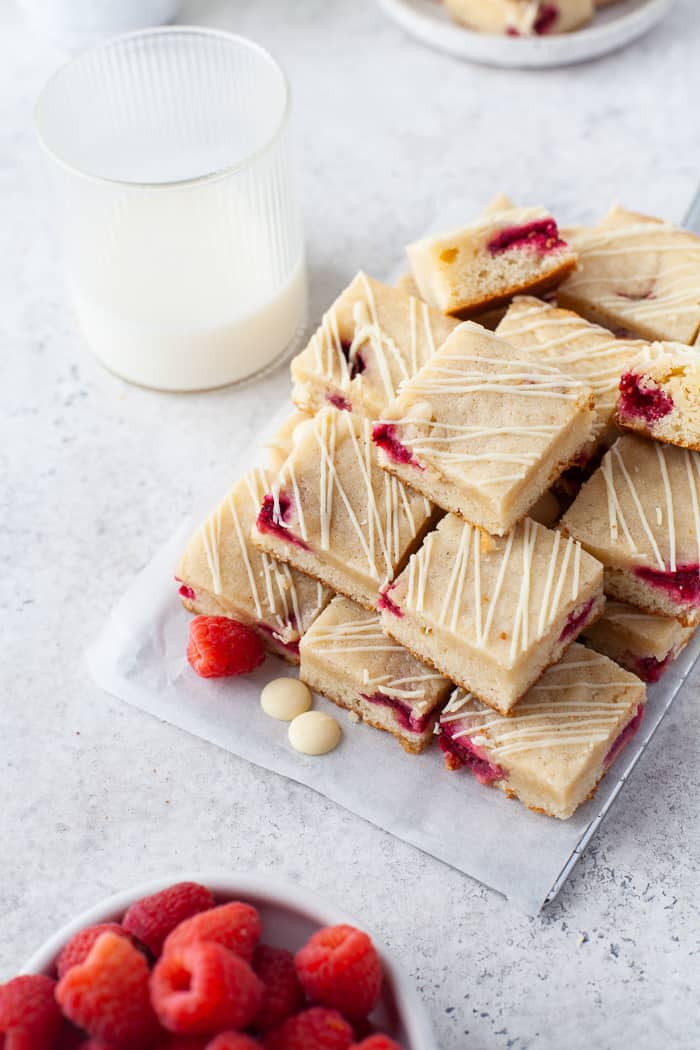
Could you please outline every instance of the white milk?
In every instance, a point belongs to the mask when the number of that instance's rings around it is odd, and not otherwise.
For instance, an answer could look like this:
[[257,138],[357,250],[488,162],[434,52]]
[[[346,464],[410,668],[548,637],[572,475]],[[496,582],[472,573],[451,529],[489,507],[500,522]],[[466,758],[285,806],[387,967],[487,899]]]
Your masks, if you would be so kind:
[[131,382],[168,391],[202,390],[233,383],[266,368],[288,349],[302,333],[307,317],[306,266],[300,248],[279,251],[279,232],[257,203],[254,192],[247,196],[223,180],[193,193],[178,189],[123,194],[115,200],[98,194],[83,206],[68,233],[69,279],[80,326],[90,347],[107,368]]
[[71,47],[82,47],[103,37],[172,21],[176,16],[181,5],[180,0],[19,0],[20,5],[35,25],[57,41]]

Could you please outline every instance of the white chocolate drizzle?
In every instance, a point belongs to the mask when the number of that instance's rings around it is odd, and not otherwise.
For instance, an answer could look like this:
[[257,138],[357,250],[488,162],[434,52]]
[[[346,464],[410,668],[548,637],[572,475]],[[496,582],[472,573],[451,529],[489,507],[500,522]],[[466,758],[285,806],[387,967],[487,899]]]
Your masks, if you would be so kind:
[[233,490],[201,527],[199,532],[211,578],[211,590],[218,597],[223,593],[224,583],[222,569],[222,529],[225,515],[230,516],[241,562],[244,568],[257,620],[270,620],[281,640],[286,642],[303,633],[325,605],[329,591],[321,584],[315,583],[315,604],[303,600],[297,588],[299,574],[266,553],[258,551],[248,540],[248,531],[259,510],[266,492],[270,490],[271,478],[264,469],[258,468],[247,474],[238,486],[245,487],[248,503],[243,521],[236,504],[237,491]]
[[[586,233],[575,246],[580,254],[580,269],[568,279],[565,289],[574,295],[589,288],[597,306],[629,317],[632,321],[677,323],[685,314],[696,329],[700,315],[700,241],[668,224],[652,222],[635,222],[618,225],[605,225]],[[649,287],[648,299],[625,296],[625,284],[629,281],[642,288]],[[613,261],[618,258],[623,259],[626,266],[614,272],[602,271],[594,265],[601,259],[604,268],[606,259]],[[609,287],[616,289],[609,294],[602,290]],[[642,264],[635,257],[646,257]],[[678,262],[671,261],[674,255],[678,257]]]
[[390,653],[402,659],[398,675],[386,673],[372,675],[366,665],[361,668],[362,688],[390,697],[417,703],[430,699],[430,686],[443,686],[446,681],[441,675],[430,672],[428,668],[413,657],[411,653],[402,646],[392,641],[381,629],[379,615],[367,614],[361,618],[331,623],[326,616],[313,627],[306,643],[322,653],[344,656],[351,654],[373,655]]
[[[356,387],[360,392],[369,384],[378,384],[380,398],[387,402],[395,397],[400,384],[415,375],[426,361],[435,351],[435,338],[428,304],[412,296],[404,296],[407,311],[406,330],[408,334],[406,345],[400,344],[382,327],[372,285],[362,271],[355,280],[361,293],[352,306],[352,335],[346,357],[340,332],[337,303],[333,305],[323,318],[319,328],[312,338],[309,346],[315,374],[324,381],[345,392]],[[354,366],[360,353],[366,353],[369,348],[372,355],[370,372],[360,371],[353,375]]]
[[[371,437],[372,425],[369,420],[329,408],[318,413],[311,425],[319,460],[318,485],[319,548],[329,552],[333,545],[333,522],[344,512],[366,564],[370,577],[381,584],[392,578],[408,542],[415,538],[432,511],[429,501],[407,489],[398,479],[381,470],[376,462],[376,453]],[[282,528],[290,528],[281,512],[280,495],[293,480],[295,506],[304,540],[308,540],[308,530],[304,523],[304,502],[294,476],[294,455],[287,462],[272,486],[274,521]],[[351,465],[338,470],[340,447],[349,443],[353,451]]]
[[[510,661],[549,631],[564,609],[577,600],[580,593],[582,548],[578,541],[547,529],[526,518],[506,537],[499,539],[488,537],[486,554],[482,548],[483,533],[473,525],[461,521],[457,545],[446,586],[441,578],[437,586],[441,589],[433,596],[438,626],[453,632],[464,630],[466,621],[471,621],[474,645],[483,650],[489,646],[497,615],[502,638],[510,638]],[[421,614],[425,612],[427,594],[431,589],[430,567],[433,550],[440,537],[440,529],[428,535],[421,549],[411,557],[407,570],[405,609]],[[504,581],[510,576],[520,580],[515,601],[502,602]],[[485,557],[489,563],[489,591],[484,591]],[[541,597],[533,585],[535,572],[538,580],[544,579]]]
[[[680,450],[655,441],[652,445],[658,468],[658,486],[663,495],[664,509],[655,504],[652,515],[646,512],[643,501],[645,495],[653,499],[657,489],[653,478],[644,471],[641,489],[634,476],[639,474],[639,455],[648,450],[637,438],[621,438],[605,456],[600,468],[606,489],[610,539],[613,544],[623,539],[631,555],[651,557],[660,571],[675,572],[678,566],[678,551],[677,520],[679,507],[690,505],[695,546],[700,566],[700,508],[698,504],[697,482],[700,471],[700,454],[684,449]],[[644,463],[651,467],[651,460],[645,459]]]
[[[615,667],[607,658],[587,649],[587,659],[578,659],[578,654],[570,650],[571,656],[548,670],[538,684],[531,688],[510,717],[500,716],[461,688],[455,690],[440,719],[441,724],[457,722],[464,724],[449,735],[455,739],[466,737],[485,749],[490,759],[498,763],[518,755],[534,751],[549,751],[574,746],[592,749],[603,743],[612,744],[624,725],[634,714],[639,703],[643,702],[645,693],[643,686],[626,675],[617,680],[595,681],[595,671],[607,673]],[[582,671],[588,671],[592,678],[581,677]]]
[[524,353],[549,360],[565,373],[586,383],[595,395],[596,419],[593,426],[593,436],[597,437],[609,423],[616,403],[620,378],[628,362],[638,354],[643,344],[615,339],[605,329],[587,322],[573,313],[560,311],[545,303],[534,306],[520,305],[516,300],[499,326],[497,334]]
[[[474,465],[477,469],[469,472],[469,482],[493,494],[494,489],[509,487],[523,480],[551,446],[565,424],[523,421],[518,402],[523,398],[540,398],[561,403],[583,402],[591,388],[578,379],[567,376],[556,366],[496,354],[492,357],[476,352],[450,352],[445,345],[430,364],[403,388],[394,414],[389,413],[378,422],[396,429],[400,440],[420,465],[431,464],[437,469],[449,472],[451,467]],[[494,393],[493,405],[497,416],[492,426],[450,420],[450,399],[478,395],[480,399]],[[501,353],[508,345],[481,330],[479,334],[482,339],[493,339]],[[470,418],[466,405],[461,418]],[[490,469],[497,464],[504,469]],[[447,399],[443,412],[442,399]]]

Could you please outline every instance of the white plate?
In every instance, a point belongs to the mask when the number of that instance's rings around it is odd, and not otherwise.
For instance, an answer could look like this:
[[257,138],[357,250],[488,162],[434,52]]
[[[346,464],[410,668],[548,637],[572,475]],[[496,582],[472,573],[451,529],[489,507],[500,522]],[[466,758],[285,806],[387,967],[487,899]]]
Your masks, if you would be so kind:
[[[128,907],[135,901],[180,881],[196,881],[209,887],[218,901],[234,899],[245,900],[259,910],[263,924],[265,942],[295,951],[321,926],[347,923],[363,929],[363,924],[309,891],[259,873],[242,874],[201,872],[189,873],[175,872],[166,878],[140,885],[103,900],[62,927],[31,956],[21,973],[44,973],[51,975],[59,952],[75,933],[87,926],[110,921],[120,921]],[[371,934],[382,959],[385,977],[380,1003],[371,1016],[374,1022],[409,1050],[437,1050],[428,1014],[410,979]]]
[[444,6],[436,0],[380,0],[381,5],[389,16],[410,34],[430,46],[468,60],[501,67],[542,68],[566,65],[591,59],[625,46],[645,33],[669,11],[674,0],[624,0],[600,11],[590,25],[568,34],[516,38],[475,32],[455,24],[450,18]]

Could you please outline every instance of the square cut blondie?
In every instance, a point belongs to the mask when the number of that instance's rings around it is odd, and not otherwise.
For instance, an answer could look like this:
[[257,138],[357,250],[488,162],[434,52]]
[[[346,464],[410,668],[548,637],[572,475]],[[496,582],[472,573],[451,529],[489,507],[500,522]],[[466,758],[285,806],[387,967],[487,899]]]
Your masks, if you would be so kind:
[[694,635],[695,628],[683,626],[675,620],[644,612],[625,603],[610,600],[606,604],[602,617],[583,632],[582,639],[593,649],[609,657],[648,683],[657,682]]
[[291,369],[294,384],[292,395],[295,404],[304,411],[313,413],[328,404],[375,419],[395,395],[400,383],[414,375],[456,325],[455,321],[430,308],[424,301],[375,280],[360,272],[331,307],[305,349],[292,360]]
[[609,596],[629,603],[645,611],[677,619],[685,626],[693,626],[700,621],[700,454],[626,434],[616,442],[561,520],[559,527],[565,534],[576,539],[605,566],[605,589]]
[[295,431],[294,448],[281,471],[262,499],[252,537],[255,545],[374,611],[380,587],[397,573],[435,520],[436,511],[426,499],[380,469],[371,437],[371,423],[366,419],[328,407]]
[[576,268],[576,254],[560,236],[555,220],[544,208],[513,208],[500,211],[489,210],[472,224],[440,235],[427,237],[408,246],[407,251],[413,274],[423,299],[444,313],[468,319],[482,312],[507,303],[514,295],[525,292],[542,292],[555,287]]
[[527,36],[569,32],[582,26],[591,20],[595,10],[594,0],[556,0],[556,4],[548,0],[452,0],[445,0],[448,11],[455,21],[470,28],[481,32],[514,36]]
[[582,803],[593,796],[602,777],[637,731],[643,716],[646,693],[644,683],[606,657],[575,643],[560,662],[550,668],[525,696],[512,717],[502,718],[463,690],[456,690],[439,721],[439,742],[450,770],[466,766],[481,783],[500,788],[507,796],[518,799],[531,809],[560,819],[569,819]]
[[341,707],[354,712],[370,726],[387,731],[397,738],[406,751],[416,753],[423,751],[431,742],[436,718],[452,687],[452,683],[419,661],[402,646],[386,636],[381,628],[379,614],[367,611],[344,597],[336,596],[301,642],[300,679]]
[[197,531],[181,557],[176,577],[180,585],[179,593],[184,607],[195,614],[228,616],[255,628],[263,639],[268,649],[294,663],[298,663],[300,638],[331,599],[332,592],[315,580],[257,550],[250,541],[249,535],[264,496],[272,484],[273,475],[256,468],[240,479],[212,514]]
[[558,308],[531,297],[519,297],[514,300],[495,333],[532,360],[556,366],[566,374],[585,383],[594,393],[595,415],[588,444],[581,452],[576,468],[582,471],[601,449],[605,451],[618,435],[613,424],[621,374],[646,345],[642,341],[617,339],[608,330],[590,323],[571,311]]
[[565,540],[560,534],[526,518],[506,538],[495,538],[449,514],[427,538],[401,574],[383,590],[379,603],[384,630],[417,656],[503,714],[508,714],[545,669],[559,660],[581,630],[600,616],[604,605],[602,566],[573,540]]
[[700,327],[700,237],[656,219],[614,207],[596,228],[573,230],[567,235],[579,256],[579,270],[558,289],[557,302],[618,333],[650,340],[673,341],[696,344]]
[[647,344],[639,356],[630,363],[620,379],[616,412],[617,423],[621,427],[669,444],[700,451],[700,356],[698,349],[675,343]]
[[588,440],[594,417],[592,392],[579,381],[570,379],[552,365],[535,362],[477,324],[468,321],[460,326],[413,379],[402,386],[401,391],[372,430],[382,466],[446,510],[450,510],[494,534],[504,535],[521,519],[566,467],[573,463]]

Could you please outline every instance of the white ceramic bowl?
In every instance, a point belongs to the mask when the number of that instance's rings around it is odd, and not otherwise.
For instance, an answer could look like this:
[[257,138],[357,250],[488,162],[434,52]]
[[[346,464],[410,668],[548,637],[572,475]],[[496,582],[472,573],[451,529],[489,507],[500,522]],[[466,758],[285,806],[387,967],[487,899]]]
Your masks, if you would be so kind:
[[[348,923],[365,930],[364,923],[349,916],[336,907],[321,900],[315,894],[294,885],[257,873],[232,874],[198,872],[182,873],[140,885],[105,899],[66,924],[44,943],[25,964],[21,973],[52,973],[59,951],[77,931],[91,924],[120,920],[129,906],[141,897],[154,893],[176,882],[195,881],[208,886],[218,900],[239,899],[251,903],[259,910],[264,926],[263,936],[266,942],[293,950],[298,949],[319,926]],[[427,1012],[412,983],[400,965],[393,961],[385,949],[368,930],[381,956],[386,978],[380,1003],[372,1018],[379,1028],[398,1041],[405,1050],[438,1050]]]

